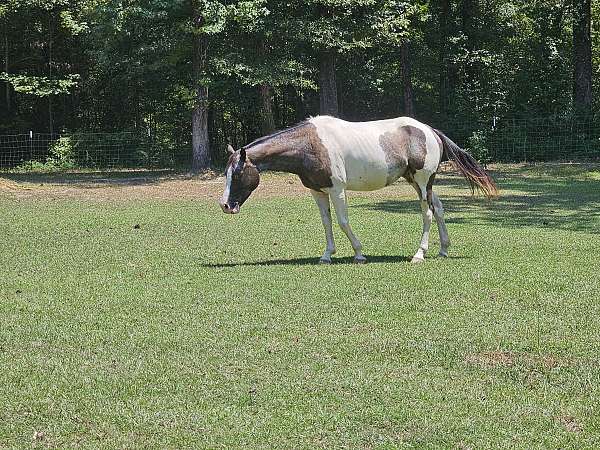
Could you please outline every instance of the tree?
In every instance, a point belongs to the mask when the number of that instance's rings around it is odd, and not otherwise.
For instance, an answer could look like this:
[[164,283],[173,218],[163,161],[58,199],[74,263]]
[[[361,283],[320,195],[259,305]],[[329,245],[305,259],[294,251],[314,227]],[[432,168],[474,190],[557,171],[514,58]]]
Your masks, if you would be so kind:
[[[192,36],[193,41],[192,50],[192,79],[195,84],[195,94],[192,113],[192,157],[191,172],[196,173],[210,165],[210,157],[208,127],[208,84],[205,78],[207,69],[208,59],[208,33],[205,27],[207,21],[205,17],[207,5],[203,2],[196,0],[192,0],[192,9],[194,29]],[[221,6],[218,6],[213,4],[213,8]]]
[[592,52],[591,29],[591,0],[573,0],[573,100],[575,111],[588,114],[591,112],[592,100]]
[[[273,133],[275,130],[275,124],[272,107],[272,87],[265,81],[263,81],[258,84],[258,89],[260,100],[261,131],[261,134],[266,135]],[[266,62],[267,46],[264,37],[258,39],[257,48],[257,52],[262,64]]]
[[312,0],[304,1],[296,0],[293,4],[293,14],[296,19],[294,27],[297,32],[302,46],[314,49],[313,57],[317,62],[318,74],[320,114],[339,115],[338,89],[336,75],[336,61],[341,54],[350,53],[355,50],[368,48],[372,44],[373,37],[369,19],[373,17],[377,2],[370,0]]
[[[9,69],[10,52],[9,43],[9,30],[8,21],[4,16],[0,23],[1,23],[3,32],[3,38],[4,50],[3,54],[4,58],[4,66],[3,64],[4,73],[8,75]],[[6,117],[5,119],[6,121],[11,114],[11,83],[7,80],[5,80],[4,97],[5,111]]]
[[450,52],[450,39],[452,35],[451,14],[451,9],[450,0],[439,0],[438,24],[439,34],[439,39],[436,43],[438,49],[439,79],[439,87],[438,106],[443,122],[445,122],[447,116],[451,98],[453,98],[456,81],[455,69],[452,63],[452,58]]
[[598,78],[591,73],[600,60],[600,34],[590,28],[590,21],[600,17],[598,3],[587,0],[416,0],[220,0],[148,0],[144,2],[123,2],[119,0],[6,0],[0,3],[0,134],[33,130],[134,131],[150,141],[137,158],[190,167],[195,171],[223,161],[226,143],[239,145],[320,112],[362,121],[417,113],[420,120],[440,126],[459,126],[466,137],[493,117],[537,117],[576,110],[588,112],[598,105]]
[[400,52],[401,56],[402,66],[403,90],[404,110],[404,115],[411,117],[415,116],[414,100],[412,82],[411,64],[410,45],[409,41],[407,40],[402,43]]
[[410,3],[396,0],[388,0],[381,3],[375,11],[375,20],[380,24],[373,28],[374,36],[374,42],[392,51],[394,55],[399,54],[401,66],[403,109],[403,115],[415,117],[415,106],[412,75],[411,37],[415,42],[420,32],[418,25],[426,18],[427,6],[414,1]]
[[[3,50],[3,61],[0,81],[4,81],[4,104],[6,105],[3,123],[6,129],[33,128],[33,117],[43,118],[43,123],[38,122],[36,128],[44,128],[52,133],[55,129],[54,122],[56,112],[54,106],[55,99],[73,91],[78,82],[80,74],[76,72],[75,63],[77,56],[78,37],[88,26],[78,19],[78,12],[87,5],[83,0],[41,0],[33,4],[11,0],[0,6],[0,26],[2,30]],[[15,112],[23,119],[20,125],[14,119]],[[59,112],[62,117],[66,108],[62,107]]]
[[336,54],[335,50],[327,49],[329,50],[321,50],[319,54],[319,85],[320,107],[320,114],[335,116],[339,116],[339,111],[336,76]]

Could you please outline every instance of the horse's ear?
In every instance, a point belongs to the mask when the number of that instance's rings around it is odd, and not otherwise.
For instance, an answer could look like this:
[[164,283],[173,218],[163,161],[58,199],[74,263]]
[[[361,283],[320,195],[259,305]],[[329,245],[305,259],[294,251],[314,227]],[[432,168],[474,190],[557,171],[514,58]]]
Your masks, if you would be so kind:
[[246,151],[246,150],[242,148],[240,151],[240,163],[242,163],[246,161],[246,156],[247,158]]
[[227,151],[230,155],[231,154],[235,153],[235,151],[233,147],[232,147],[229,143],[227,147]]

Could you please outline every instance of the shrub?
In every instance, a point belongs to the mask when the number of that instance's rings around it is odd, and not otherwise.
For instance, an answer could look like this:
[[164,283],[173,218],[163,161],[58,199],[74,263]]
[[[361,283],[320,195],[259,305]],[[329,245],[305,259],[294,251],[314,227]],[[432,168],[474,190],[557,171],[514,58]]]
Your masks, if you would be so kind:
[[73,146],[71,141],[71,137],[61,137],[50,145],[50,155],[47,160],[46,164],[48,164],[56,170],[65,170],[74,168],[76,166]]
[[33,160],[26,161],[17,167],[17,171],[30,172],[54,172],[72,169],[76,167],[74,152],[70,137],[60,137],[49,146],[49,155],[44,162]]
[[482,130],[477,130],[472,133],[467,139],[467,150],[472,154],[474,158],[478,160],[481,164],[485,165],[491,161],[490,154],[488,147],[488,139],[489,137],[487,132]]

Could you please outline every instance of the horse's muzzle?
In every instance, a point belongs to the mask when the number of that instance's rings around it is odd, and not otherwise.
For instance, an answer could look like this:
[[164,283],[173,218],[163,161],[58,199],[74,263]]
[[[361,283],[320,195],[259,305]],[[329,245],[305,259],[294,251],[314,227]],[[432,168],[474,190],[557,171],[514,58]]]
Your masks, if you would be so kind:
[[237,202],[233,204],[233,206],[228,204],[228,203],[223,202],[219,202],[220,205],[224,213],[229,214],[238,214],[240,211],[240,206]]

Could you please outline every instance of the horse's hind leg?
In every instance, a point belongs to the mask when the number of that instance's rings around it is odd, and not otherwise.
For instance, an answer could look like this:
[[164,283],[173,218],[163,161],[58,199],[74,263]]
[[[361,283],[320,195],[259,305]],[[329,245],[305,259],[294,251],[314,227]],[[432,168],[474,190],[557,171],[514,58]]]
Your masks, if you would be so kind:
[[[423,262],[429,246],[429,235],[434,212],[432,186],[434,175],[430,176],[425,183],[421,180],[415,180],[411,183],[417,192],[420,200],[420,204],[422,212],[423,226],[422,236],[419,248],[411,260],[412,263],[419,263]],[[420,178],[424,178],[422,172]]]
[[362,263],[366,262],[366,259],[362,253],[362,246],[360,242],[353,233],[349,224],[348,217],[347,202],[345,189],[339,188],[330,188],[329,194],[335,210],[339,226],[347,236],[350,241],[355,253],[354,262],[357,263]]
[[420,203],[422,211],[423,223],[423,227],[422,236],[419,248],[416,253],[412,258],[411,262],[415,263],[419,263],[424,261],[425,256],[428,250],[429,242],[429,234],[432,221],[433,217],[433,212],[428,203],[426,199],[421,199]]
[[332,222],[330,208],[329,195],[312,189],[311,192],[319,209],[326,237],[327,244],[326,245],[326,249],[319,262],[326,264],[331,262],[331,256],[336,252],[332,228]]
[[436,194],[432,192],[433,213],[437,223],[439,233],[440,243],[440,247],[439,255],[444,257],[448,257],[448,249],[450,245],[447,228],[444,219],[444,210],[441,202]]

